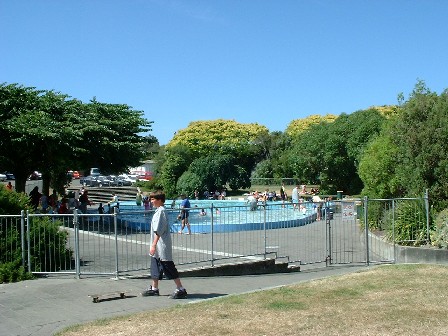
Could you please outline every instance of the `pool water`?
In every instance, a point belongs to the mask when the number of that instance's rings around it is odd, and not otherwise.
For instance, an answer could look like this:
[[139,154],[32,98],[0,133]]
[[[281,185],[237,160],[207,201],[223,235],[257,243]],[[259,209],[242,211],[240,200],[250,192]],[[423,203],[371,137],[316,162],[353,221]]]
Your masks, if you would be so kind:
[[[190,200],[191,208],[189,214],[189,221],[192,233],[230,232],[271,229],[299,226],[308,224],[316,220],[316,212],[313,203],[302,203],[302,210],[294,209],[291,204],[284,204],[281,202],[267,202],[265,206],[259,204],[257,210],[251,211],[248,203],[244,201],[228,200]],[[118,221],[120,225],[140,231],[149,231],[152,217],[154,210],[145,212],[143,206],[138,206],[132,201],[119,202]],[[173,201],[167,199],[165,206],[167,210],[170,229],[173,233],[179,231],[181,227],[181,222],[177,217],[180,211],[180,200]],[[205,215],[201,214],[203,208]]]

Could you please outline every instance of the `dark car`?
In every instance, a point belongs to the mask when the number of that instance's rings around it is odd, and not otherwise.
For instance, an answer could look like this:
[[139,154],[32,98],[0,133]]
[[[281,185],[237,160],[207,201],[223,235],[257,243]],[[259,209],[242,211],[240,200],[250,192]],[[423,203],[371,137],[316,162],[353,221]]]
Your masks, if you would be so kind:
[[80,184],[84,185],[85,186],[94,187],[99,185],[99,181],[98,181],[97,177],[88,175],[90,176],[88,176],[82,177],[80,180]]
[[100,175],[96,177],[96,178],[98,182],[98,186],[100,187],[105,186],[111,186],[111,181],[109,177],[107,176]]
[[15,180],[15,177],[13,173],[9,172],[4,172],[4,175],[6,175],[6,180]]

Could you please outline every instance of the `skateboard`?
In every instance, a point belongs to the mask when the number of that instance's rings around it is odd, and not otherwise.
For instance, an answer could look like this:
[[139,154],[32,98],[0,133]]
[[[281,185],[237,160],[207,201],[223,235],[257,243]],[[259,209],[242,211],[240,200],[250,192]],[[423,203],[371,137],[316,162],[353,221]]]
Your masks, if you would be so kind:
[[119,298],[123,299],[126,298],[126,292],[122,291],[117,291],[115,292],[111,292],[107,293],[97,294],[87,295],[90,297],[91,297],[94,303],[97,303],[103,300],[110,299],[114,299]]

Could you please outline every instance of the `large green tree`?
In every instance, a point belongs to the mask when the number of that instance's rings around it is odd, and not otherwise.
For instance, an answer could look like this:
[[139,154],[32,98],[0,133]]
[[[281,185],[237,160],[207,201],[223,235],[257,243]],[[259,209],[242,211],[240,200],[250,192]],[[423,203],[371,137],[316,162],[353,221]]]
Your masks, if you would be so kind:
[[416,85],[408,100],[403,104],[398,117],[391,130],[391,138],[397,149],[397,155],[398,167],[396,172],[405,195],[410,196],[421,195],[424,189],[428,189],[433,200],[440,202],[440,207],[444,206],[448,197],[448,160],[447,156],[448,150],[448,91],[446,90],[439,95],[428,89],[423,81],[419,81]]
[[16,84],[4,84],[0,84],[0,129],[1,133],[0,142],[0,170],[10,170],[16,175],[16,191],[24,191],[27,177],[36,169],[43,173],[44,185],[43,192],[47,193],[50,186],[58,190],[63,188],[67,170],[74,167],[88,167],[97,166],[107,172],[121,172],[129,166],[137,164],[143,157],[143,145],[146,139],[140,134],[149,130],[152,123],[143,118],[141,111],[134,111],[126,105],[98,103],[95,99],[87,105],[66,95],[52,91],[38,90],[32,87],[26,87]]
[[[231,120],[218,119],[209,121],[198,121],[190,123],[188,127],[177,132],[171,141],[166,145],[163,163],[159,172],[162,186],[167,193],[174,193],[177,187],[177,181],[185,171],[189,171],[189,175],[194,174],[203,177],[198,171],[202,166],[201,159],[208,157],[214,157],[216,161],[224,155],[228,160],[219,164],[227,169],[217,169],[214,183],[205,182],[204,187],[214,187],[218,188],[227,183],[233,188],[246,187],[250,179],[250,175],[257,162],[263,157],[263,153],[266,149],[262,138],[269,134],[267,127],[256,124],[244,124]],[[184,177],[179,185],[186,186]],[[184,148],[183,154],[175,148]],[[195,160],[200,160],[193,164]]]
[[385,118],[380,112],[373,108],[371,109],[357,111],[351,114],[342,114],[335,120],[331,122],[323,121],[317,124],[312,125],[293,139],[291,147],[285,154],[289,159],[288,165],[292,171],[293,177],[305,184],[319,184],[323,192],[334,193],[338,190],[342,190],[347,193],[354,194],[359,193],[362,189],[363,185],[357,173],[358,163],[365,147],[380,131],[383,125]]

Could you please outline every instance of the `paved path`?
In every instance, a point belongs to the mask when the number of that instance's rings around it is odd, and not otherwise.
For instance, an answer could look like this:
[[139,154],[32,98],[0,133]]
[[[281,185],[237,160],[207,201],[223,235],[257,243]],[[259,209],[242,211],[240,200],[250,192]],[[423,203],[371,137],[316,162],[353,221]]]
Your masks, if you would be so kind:
[[[260,290],[358,271],[366,268],[365,266],[351,267],[331,267],[302,272],[234,277],[206,277],[184,278],[183,283],[189,294],[188,300],[174,300],[167,298],[174,287],[173,281],[163,280],[160,285],[161,297],[140,297],[140,292],[149,285],[150,279],[123,279],[117,280],[105,277],[86,278],[77,280],[73,278],[45,278],[9,284],[0,284],[0,336],[22,336],[26,335],[45,336],[52,335],[66,327],[99,319],[170,307],[180,303],[188,303],[228,295]],[[108,292],[117,290],[129,291],[127,299],[110,300],[94,303],[88,295]]]

